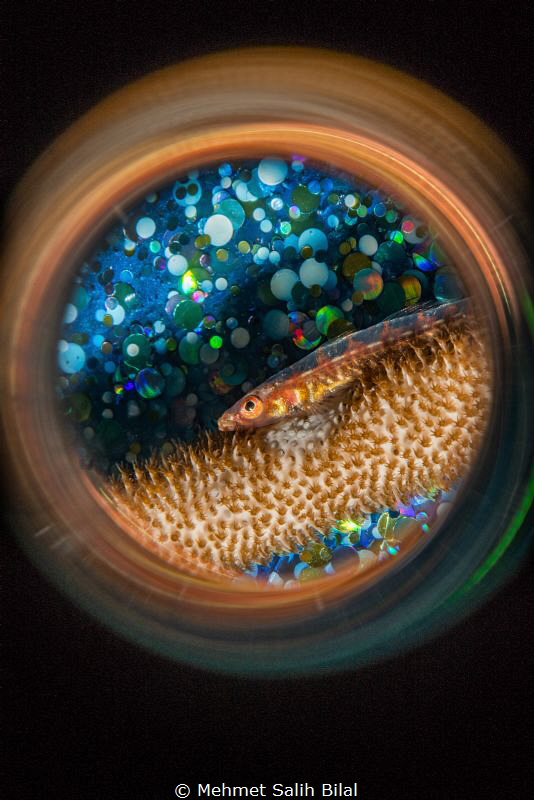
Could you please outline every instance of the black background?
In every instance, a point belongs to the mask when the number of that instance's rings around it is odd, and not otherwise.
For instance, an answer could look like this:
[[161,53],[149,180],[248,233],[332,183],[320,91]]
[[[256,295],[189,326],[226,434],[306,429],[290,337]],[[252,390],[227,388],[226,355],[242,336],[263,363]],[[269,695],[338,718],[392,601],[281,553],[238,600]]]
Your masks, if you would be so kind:
[[[167,662],[117,638],[64,599],[30,564],[6,531],[4,537],[6,576],[4,581],[9,745],[7,763],[8,797],[108,798],[172,798],[176,783],[230,783],[359,782],[360,797],[514,798],[531,789],[528,700],[532,669],[532,570],[528,564],[479,611],[441,637],[395,659],[351,674],[274,682],[224,677]],[[529,86],[532,18],[525,3],[426,3],[317,0],[308,4],[286,1],[133,3],[110,0],[103,4],[14,3],[3,24],[5,62],[1,113],[6,141],[1,168],[7,194],[35,157],[70,123],[106,94],[150,70],[193,55],[237,45],[297,43],[343,49],[390,63],[430,82],[469,107],[498,132],[522,160],[527,160],[533,139]]]

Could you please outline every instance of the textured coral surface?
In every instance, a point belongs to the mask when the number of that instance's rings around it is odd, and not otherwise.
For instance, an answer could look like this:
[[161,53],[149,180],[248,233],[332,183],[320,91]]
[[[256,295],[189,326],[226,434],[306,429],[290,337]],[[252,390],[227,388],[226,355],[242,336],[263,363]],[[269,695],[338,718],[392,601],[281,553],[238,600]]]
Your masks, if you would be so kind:
[[193,446],[177,444],[173,455],[131,469],[120,468],[120,477],[104,489],[131,526],[139,540],[167,561],[181,566],[204,567],[221,574],[235,574],[254,563],[266,564],[274,554],[290,553],[314,539],[334,521],[387,508],[434,488],[448,489],[467,469],[484,432],[490,397],[491,376],[483,338],[466,317],[404,342],[393,343],[379,354],[360,361],[353,384],[343,393],[332,397],[311,415],[288,418],[280,424],[250,432],[203,434]]

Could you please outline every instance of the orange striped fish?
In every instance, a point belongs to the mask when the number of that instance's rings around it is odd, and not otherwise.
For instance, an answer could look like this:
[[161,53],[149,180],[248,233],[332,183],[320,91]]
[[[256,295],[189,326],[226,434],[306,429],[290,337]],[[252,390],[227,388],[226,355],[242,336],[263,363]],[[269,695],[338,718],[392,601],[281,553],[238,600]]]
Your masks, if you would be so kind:
[[416,310],[410,309],[369,328],[350,333],[333,340],[273,376],[238,401],[219,418],[218,425],[220,431],[257,428],[277,423],[290,416],[308,414],[327,400],[349,386],[361,368],[362,360],[383,350],[390,344],[428,333],[433,335],[437,329],[453,319],[468,315],[468,299],[458,301],[429,307],[427,303]]

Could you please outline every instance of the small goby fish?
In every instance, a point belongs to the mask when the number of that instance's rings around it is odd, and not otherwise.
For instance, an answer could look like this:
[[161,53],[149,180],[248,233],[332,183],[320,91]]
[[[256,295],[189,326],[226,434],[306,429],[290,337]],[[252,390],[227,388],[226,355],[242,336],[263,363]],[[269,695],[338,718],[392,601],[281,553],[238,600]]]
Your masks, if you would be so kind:
[[252,429],[275,424],[290,416],[309,413],[331,397],[349,386],[365,359],[378,353],[389,345],[428,333],[432,335],[440,327],[450,320],[468,315],[469,299],[429,307],[425,304],[414,310],[409,309],[369,328],[344,335],[329,342],[270,378],[238,401],[219,418],[218,425],[220,431]]

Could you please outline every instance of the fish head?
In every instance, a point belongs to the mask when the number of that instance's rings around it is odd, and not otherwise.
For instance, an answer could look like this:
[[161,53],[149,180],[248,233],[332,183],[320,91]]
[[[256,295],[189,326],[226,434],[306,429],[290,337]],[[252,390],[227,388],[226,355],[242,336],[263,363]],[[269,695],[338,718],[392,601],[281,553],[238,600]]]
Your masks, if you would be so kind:
[[252,393],[246,395],[238,401],[219,418],[218,423],[219,430],[224,431],[228,431],[244,429],[253,429],[268,424],[272,421],[267,414],[264,401],[258,392]]

